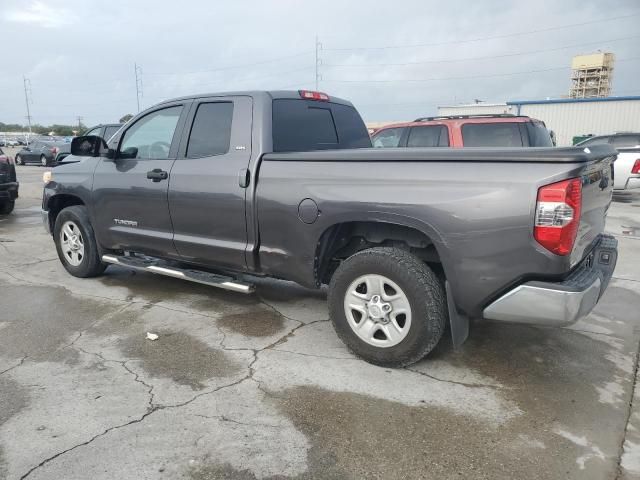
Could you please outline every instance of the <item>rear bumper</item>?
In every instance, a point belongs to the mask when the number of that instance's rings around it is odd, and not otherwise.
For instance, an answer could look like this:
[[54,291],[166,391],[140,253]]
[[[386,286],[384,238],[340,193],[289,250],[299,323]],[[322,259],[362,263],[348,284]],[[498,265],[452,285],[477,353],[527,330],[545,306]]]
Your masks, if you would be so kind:
[[608,235],[602,235],[601,240],[577,268],[562,282],[549,282],[531,281],[516,287],[499,298],[485,308],[483,315],[486,319],[516,323],[533,324],[551,326],[565,326],[573,323],[590,313],[606,289],[613,273],[617,259],[617,239]]
[[6,183],[0,183],[0,200],[15,200],[18,196],[19,182],[8,182]]

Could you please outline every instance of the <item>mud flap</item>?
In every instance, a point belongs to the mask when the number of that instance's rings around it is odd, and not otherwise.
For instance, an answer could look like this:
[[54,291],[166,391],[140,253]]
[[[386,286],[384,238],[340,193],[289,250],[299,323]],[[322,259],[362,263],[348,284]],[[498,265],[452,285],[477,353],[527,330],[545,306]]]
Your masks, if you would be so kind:
[[469,318],[466,316],[459,313],[455,306],[450,286],[448,281],[446,280],[445,285],[450,325],[452,340],[454,349],[459,349],[468,337],[469,331]]

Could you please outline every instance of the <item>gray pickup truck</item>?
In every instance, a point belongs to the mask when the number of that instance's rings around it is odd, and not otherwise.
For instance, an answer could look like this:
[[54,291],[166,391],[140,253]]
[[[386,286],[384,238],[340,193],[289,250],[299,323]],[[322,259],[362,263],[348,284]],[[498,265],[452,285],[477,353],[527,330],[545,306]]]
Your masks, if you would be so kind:
[[53,169],[43,191],[43,221],[54,240],[60,260],[69,273],[78,277],[97,276],[111,263],[251,294],[253,275],[290,280],[314,289],[328,284],[329,311],[336,332],[353,352],[370,362],[386,366],[404,366],[421,359],[435,347],[449,323],[455,346],[464,342],[470,318],[558,326],[570,324],[590,312],[607,287],[617,260],[617,240],[603,233],[613,188],[612,167],[616,152],[610,145],[589,148],[433,149],[425,148],[373,149],[364,123],[350,102],[311,91],[260,91],[191,96],[163,102],[137,115],[107,143],[96,135],[75,138],[65,163]]

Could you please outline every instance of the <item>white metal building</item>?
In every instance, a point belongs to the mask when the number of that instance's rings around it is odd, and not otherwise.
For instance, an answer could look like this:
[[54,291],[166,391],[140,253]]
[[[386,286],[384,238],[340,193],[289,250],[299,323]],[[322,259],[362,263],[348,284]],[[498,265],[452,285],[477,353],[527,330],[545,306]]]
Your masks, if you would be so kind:
[[574,136],[590,134],[599,135],[620,132],[640,132],[640,96],[573,99],[566,98],[560,99],[526,101],[510,101],[503,104],[477,104],[438,107],[438,115],[466,115],[510,113],[516,115],[525,115],[544,121],[547,127],[555,132],[558,146],[566,146],[571,145]]

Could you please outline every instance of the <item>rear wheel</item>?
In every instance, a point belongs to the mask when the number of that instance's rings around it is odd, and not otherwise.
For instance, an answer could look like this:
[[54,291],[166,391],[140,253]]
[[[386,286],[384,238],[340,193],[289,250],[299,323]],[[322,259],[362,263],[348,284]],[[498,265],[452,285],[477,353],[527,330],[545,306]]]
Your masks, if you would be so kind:
[[15,201],[13,200],[7,200],[9,201],[0,202],[0,214],[5,215],[10,214],[14,209],[15,205]]
[[46,167],[48,164],[48,163],[47,159],[45,155],[41,155],[40,159],[41,165]]
[[20,165],[24,165],[22,157],[20,155],[16,155],[15,160],[16,164]]
[[54,229],[54,239],[59,258],[67,271],[74,276],[83,278],[97,276],[104,272],[106,264],[102,263],[99,256],[99,252],[93,229],[90,222],[86,207],[82,206],[73,206],[63,209],[57,216]]
[[331,319],[337,334],[354,353],[373,364],[390,367],[402,367],[419,361],[435,347],[442,336],[447,319],[446,298],[442,284],[432,270],[422,261],[408,252],[395,248],[373,248],[359,252],[341,263],[332,278],[329,291],[329,306]]

